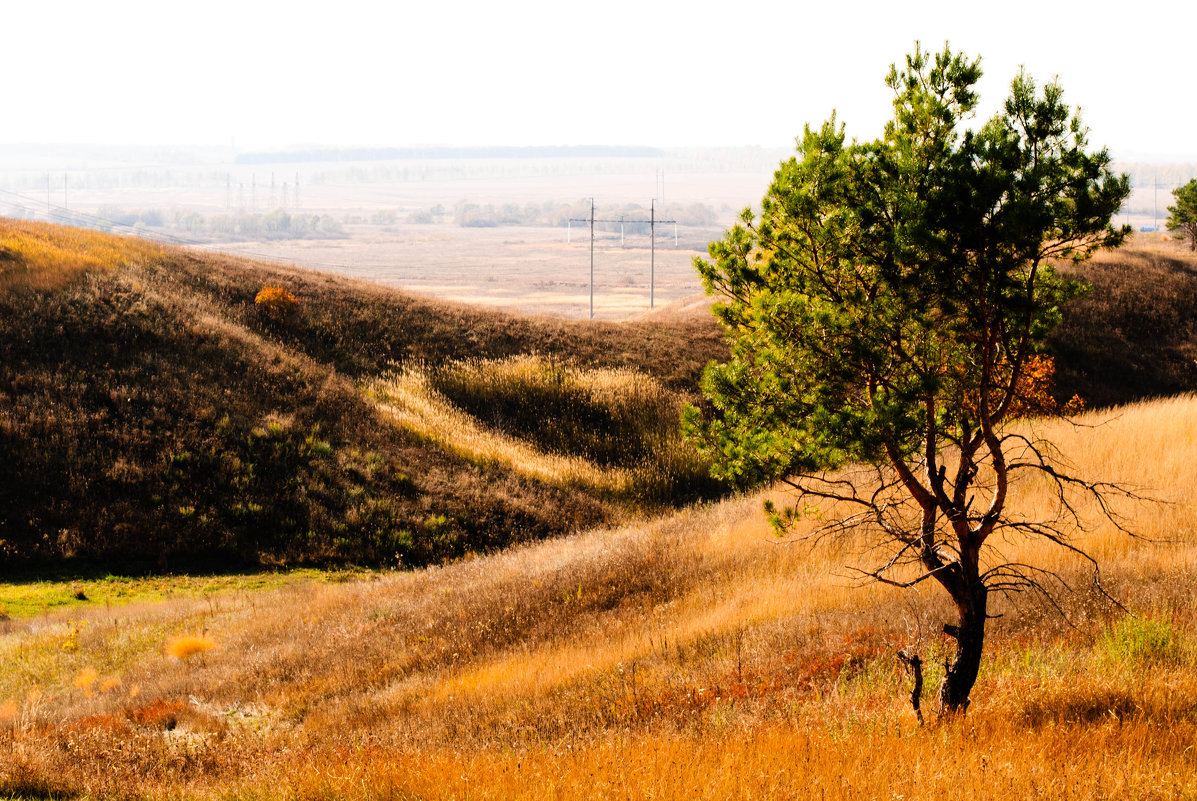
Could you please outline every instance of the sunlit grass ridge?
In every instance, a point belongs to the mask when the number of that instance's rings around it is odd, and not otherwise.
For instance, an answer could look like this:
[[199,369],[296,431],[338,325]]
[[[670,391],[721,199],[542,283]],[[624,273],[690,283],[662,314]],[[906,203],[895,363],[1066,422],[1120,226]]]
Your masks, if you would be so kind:
[[97,270],[112,270],[136,260],[148,260],[161,257],[162,249],[155,244],[132,237],[124,237],[73,228],[64,228],[41,223],[0,218],[0,290],[22,286],[40,290],[57,289],[89,272]]
[[581,485],[618,499],[668,503],[684,498],[717,496],[720,487],[709,478],[707,463],[679,435],[682,398],[645,374],[626,369],[581,369],[542,356],[520,355],[498,360],[474,360],[443,365],[401,368],[366,385],[366,393],[393,422],[472,461],[498,464],[533,479],[559,485]]

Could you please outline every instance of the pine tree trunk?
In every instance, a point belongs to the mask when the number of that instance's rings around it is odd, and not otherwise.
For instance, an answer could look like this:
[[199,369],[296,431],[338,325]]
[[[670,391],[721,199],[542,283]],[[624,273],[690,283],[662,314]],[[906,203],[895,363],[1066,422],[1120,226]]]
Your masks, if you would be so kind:
[[956,650],[940,689],[940,700],[941,714],[965,713],[969,704],[969,696],[977,678],[984,644],[987,596],[987,588],[979,583],[970,590],[969,597],[958,600],[959,626],[945,626],[945,631],[956,638]]

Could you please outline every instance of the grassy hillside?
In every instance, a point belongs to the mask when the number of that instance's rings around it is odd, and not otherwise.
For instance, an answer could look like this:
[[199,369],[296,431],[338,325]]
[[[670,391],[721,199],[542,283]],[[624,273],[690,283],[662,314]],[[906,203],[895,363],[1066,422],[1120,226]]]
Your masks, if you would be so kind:
[[1140,235],[1119,251],[1099,253],[1091,262],[1067,269],[1092,284],[1092,292],[1068,305],[1062,325],[1052,334],[1051,345],[1058,365],[1057,380],[1062,399],[1078,393],[1092,406],[1107,406],[1197,389],[1197,258],[1181,243]]
[[[92,599],[37,618],[0,608],[0,797],[325,799],[610,798],[1197,798],[1191,743],[1197,740],[1197,511],[1186,501],[1197,478],[1197,395],[1090,412],[1077,425],[1033,422],[1081,476],[1129,483],[1166,502],[1119,506],[1132,539],[1081,503],[1075,508],[1094,525],[1075,540],[1102,563],[1103,583],[1131,615],[1093,590],[1091,566],[1064,549],[1012,538],[995,543],[1003,559],[1042,566],[1064,578],[1063,617],[1044,599],[995,600],[985,660],[967,718],[917,726],[895,650],[918,646],[932,694],[950,646],[939,632],[953,614],[931,585],[909,591],[858,583],[846,568],[872,557],[864,542],[778,545],[754,496],[677,509],[683,500],[718,494],[673,429],[679,402],[722,346],[710,318],[676,315],[615,326],[497,315],[318,274],[44,226],[0,222],[0,547],[6,560],[136,557],[176,571],[209,561],[367,561],[431,567],[369,575],[193,578],[174,586],[103,579],[66,585]],[[1103,404],[1190,387],[1194,261],[1167,246],[1143,243],[1078,268],[1095,286],[1055,336],[1060,391]],[[254,299],[269,284],[295,294],[298,308],[268,313]],[[1016,509],[1046,509],[1044,487],[1027,480],[1011,488]]]
[[[1076,591],[1061,598],[1068,622],[1035,597],[996,603],[981,674],[967,718],[918,726],[908,704],[909,681],[893,656],[898,647],[920,645],[934,689],[947,647],[938,627],[953,614],[931,585],[912,591],[858,583],[843,567],[871,558],[862,543],[814,547],[774,543],[756,497],[670,513],[659,519],[521,546],[492,556],[357,582],[252,594],[228,592],[166,603],[84,610],[33,621],[8,621],[0,655],[0,795],[266,799],[921,798],[1184,799],[1197,794],[1192,745],[1197,737],[1197,552],[1192,540],[1197,514],[1187,500],[1196,477],[1197,397],[1182,397],[1087,415],[1079,425],[1036,423],[1081,476],[1134,483],[1173,503],[1120,506],[1139,539],[1130,539],[1099,518],[1076,541],[1102,561],[1105,586],[1135,614],[1127,616],[1092,590],[1090,567],[1061,548],[1012,538],[997,545],[1003,557],[1058,570]],[[1048,503],[1042,486],[1027,480],[1011,489],[1017,509],[1035,510]]]
[[[346,560],[390,564],[423,564],[620,519],[628,512],[719,493],[677,441],[676,410],[704,363],[722,351],[719,336],[705,321],[642,322],[625,325],[569,323],[475,310],[330,276],[41,224],[0,221],[0,554],[6,564],[80,557],[139,559],[158,569],[185,570],[213,562]],[[474,406],[460,412],[440,390],[455,373],[458,399],[505,359],[518,356],[546,366],[544,396],[560,395],[553,416],[584,413],[568,437],[547,443],[529,433],[549,418],[476,417],[487,392],[511,391],[477,386]],[[613,461],[580,433],[607,410],[612,435],[643,444]],[[461,445],[459,433],[472,426],[483,440],[517,440],[526,449],[519,465]],[[572,458],[600,479],[522,470],[527,462]],[[265,286],[283,287],[299,300],[294,310],[271,313],[254,300]],[[434,431],[413,410],[432,406],[458,415],[456,425]],[[419,389],[400,403],[379,388],[396,385],[398,375]],[[644,414],[619,412],[624,394]],[[676,453],[662,462],[662,436]],[[593,389],[606,380],[616,391]],[[568,387],[551,376],[572,376]]]

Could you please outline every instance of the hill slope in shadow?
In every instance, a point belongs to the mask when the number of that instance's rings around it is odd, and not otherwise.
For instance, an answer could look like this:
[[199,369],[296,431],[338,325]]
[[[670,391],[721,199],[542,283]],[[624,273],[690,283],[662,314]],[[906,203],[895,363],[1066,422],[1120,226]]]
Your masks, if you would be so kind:
[[[46,225],[0,221],[0,553],[8,563],[90,557],[150,560],[157,569],[187,569],[203,559],[280,562],[336,560],[423,564],[612,521],[649,503],[633,486],[623,492],[572,480],[552,481],[454,447],[426,431],[395,424],[363,390],[365,383],[396,371],[495,361],[527,354],[581,374],[631,371],[658,388],[654,395],[676,406],[706,363],[724,348],[716,328],[704,318],[618,325],[519,317],[437,301],[329,275]],[[291,314],[264,314],[254,298],[267,285],[284,287],[300,301]],[[679,501],[719,491],[700,480],[678,496]]]

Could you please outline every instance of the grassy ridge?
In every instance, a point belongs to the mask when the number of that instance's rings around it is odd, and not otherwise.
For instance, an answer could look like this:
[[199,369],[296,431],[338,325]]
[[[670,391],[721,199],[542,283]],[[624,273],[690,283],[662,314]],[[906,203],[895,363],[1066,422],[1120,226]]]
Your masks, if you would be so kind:
[[[379,563],[425,564],[617,519],[628,509],[626,503],[582,486],[536,479],[489,460],[473,460],[391,421],[361,390],[364,383],[388,370],[470,356],[504,357],[531,352],[554,354],[583,370],[632,369],[655,375],[665,388],[692,386],[700,366],[722,346],[715,332],[694,336],[689,324],[588,325],[513,317],[425,299],[311,272],[152,246],[44,225],[0,222],[0,246],[5,248],[0,297],[0,554],[8,562],[85,557],[140,559],[157,569],[192,569],[230,562],[363,561]],[[285,285],[302,302],[296,315],[264,315],[253,299],[265,285]],[[23,244],[31,238],[80,255],[79,269],[63,269],[69,258],[43,259]],[[106,262],[87,261],[90,252],[102,252]]]

